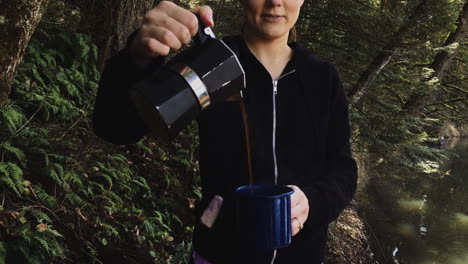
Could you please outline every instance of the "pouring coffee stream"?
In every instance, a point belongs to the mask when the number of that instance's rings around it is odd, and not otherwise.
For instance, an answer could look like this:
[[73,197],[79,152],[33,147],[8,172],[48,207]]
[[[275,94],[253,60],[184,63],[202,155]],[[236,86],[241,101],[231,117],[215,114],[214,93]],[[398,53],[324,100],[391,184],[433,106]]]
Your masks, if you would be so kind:
[[209,28],[204,26],[199,20],[200,26],[196,39],[199,39],[195,45],[179,54],[166,64],[154,72],[151,78],[138,83],[131,89],[130,93],[140,117],[151,131],[151,135],[159,140],[166,141],[174,139],[182,129],[195,119],[204,111],[221,103],[229,101],[229,98],[241,95],[240,105],[244,126],[249,178],[249,185],[239,187],[234,191],[236,198],[236,225],[246,239],[246,245],[259,250],[272,250],[285,247],[291,243],[291,206],[290,197],[294,190],[288,187],[274,184],[260,184],[254,185],[250,137],[246,106],[243,96],[246,85],[245,72],[238,58],[236,45],[229,46],[222,40],[216,39]]
[[240,107],[241,109],[245,132],[246,141],[246,145],[248,164],[249,182],[250,188],[250,192],[253,193],[253,176],[252,172],[251,155],[250,139],[249,128],[245,104],[243,98],[241,98]]

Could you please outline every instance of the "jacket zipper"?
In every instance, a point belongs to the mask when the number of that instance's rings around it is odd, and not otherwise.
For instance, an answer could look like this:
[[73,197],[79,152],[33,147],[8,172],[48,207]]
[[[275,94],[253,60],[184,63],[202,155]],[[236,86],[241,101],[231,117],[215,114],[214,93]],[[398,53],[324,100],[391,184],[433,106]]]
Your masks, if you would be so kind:
[[295,70],[293,70],[280,76],[277,80],[273,80],[273,117],[272,146],[273,153],[274,169],[274,177],[275,175],[274,183],[277,184],[278,174],[277,156],[276,153],[276,102],[277,88],[279,80],[286,76],[295,72]]
[[279,81],[275,80],[273,82],[273,118],[272,145],[273,152],[274,168],[274,176],[275,178],[274,183],[277,184],[278,170],[277,165],[276,146],[276,104],[277,86],[278,82]]
[[[272,147],[273,152],[274,168],[274,172],[275,178],[274,183],[277,184],[278,174],[277,156],[276,153],[276,96],[278,92],[277,89],[279,80],[286,76],[295,72],[295,70],[293,70],[280,76],[277,80],[273,80],[273,116]],[[274,264],[275,260],[276,260],[277,252],[278,251],[274,250],[271,262],[271,264]]]

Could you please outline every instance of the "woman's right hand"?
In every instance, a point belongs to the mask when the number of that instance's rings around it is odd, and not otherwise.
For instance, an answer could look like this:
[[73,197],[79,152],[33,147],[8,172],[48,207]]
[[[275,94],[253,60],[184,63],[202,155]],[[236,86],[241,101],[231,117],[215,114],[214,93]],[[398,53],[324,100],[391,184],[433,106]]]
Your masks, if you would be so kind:
[[198,21],[194,13],[199,14],[203,22],[208,26],[212,27],[214,24],[212,17],[212,9],[207,6],[202,6],[190,11],[183,8],[169,1],[163,1],[146,13],[143,19],[142,24],[138,33],[131,44],[131,52],[133,59],[137,62],[143,62],[160,55],[165,57],[171,50],[178,50],[184,45],[188,44],[198,31]]

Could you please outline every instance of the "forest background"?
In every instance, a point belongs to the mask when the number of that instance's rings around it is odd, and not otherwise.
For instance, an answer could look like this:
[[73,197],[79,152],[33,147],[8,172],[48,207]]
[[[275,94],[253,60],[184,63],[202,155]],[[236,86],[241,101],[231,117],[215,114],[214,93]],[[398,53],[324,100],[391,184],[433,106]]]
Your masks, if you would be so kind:
[[[108,58],[124,47],[127,36],[139,26],[141,15],[160,1],[146,0],[121,1],[117,0],[0,0],[0,263],[130,263],[187,263],[190,252],[194,205],[201,196],[197,158],[198,145],[196,123],[192,124],[172,143],[166,146],[147,138],[134,145],[118,146],[104,142],[93,134],[90,119],[101,69]],[[316,56],[336,64],[342,76],[350,104],[354,151],[363,171],[394,166],[419,170],[425,172],[433,170],[446,157],[435,147],[439,139],[441,127],[449,125],[467,132],[467,69],[468,51],[466,42],[468,13],[466,0],[305,0],[297,27],[300,42],[312,50]],[[217,35],[222,36],[239,32],[242,26],[242,12],[237,0],[223,0],[213,1],[182,0],[174,2],[188,8],[207,3],[213,8]],[[359,175],[364,179],[370,175]]]

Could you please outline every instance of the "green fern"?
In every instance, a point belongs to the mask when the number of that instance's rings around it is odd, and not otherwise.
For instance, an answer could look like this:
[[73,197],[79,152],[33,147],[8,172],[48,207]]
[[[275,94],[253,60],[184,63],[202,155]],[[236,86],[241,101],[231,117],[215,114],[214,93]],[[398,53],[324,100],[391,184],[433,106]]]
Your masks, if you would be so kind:
[[21,170],[16,164],[12,163],[8,163],[0,162],[0,181],[2,182],[19,196],[21,197],[22,196],[23,188],[23,184],[22,172]]
[[63,184],[63,182],[60,176],[54,169],[50,168],[48,168],[48,173],[47,173],[50,178],[57,184],[60,186],[64,185]]
[[146,220],[143,223],[143,229],[145,233],[149,236],[154,236],[155,231],[155,227],[154,226],[150,221]]
[[38,197],[44,205],[45,205],[49,208],[55,208],[57,205],[57,203],[56,198],[46,193],[45,190],[44,190],[38,186],[35,186],[35,191]]
[[28,264],[42,264],[42,261],[36,257],[32,256],[30,257],[28,257],[27,262],[28,260]]
[[7,176],[5,175],[1,175],[0,177],[0,181],[2,182],[12,190],[19,196],[21,197],[21,193],[17,190],[15,183]]
[[108,190],[110,190],[112,188],[113,184],[112,178],[109,175],[105,174],[100,174],[101,177],[104,178],[109,185]]
[[123,156],[125,155],[117,154],[113,154],[115,155],[109,155],[109,159],[113,161],[127,162],[128,161],[127,157]]
[[63,238],[63,235],[61,234],[56,230],[51,227],[53,226],[49,226],[45,231],[46,234],[50,234],[51,236],[56,237]]
[[1,240],[0,243],[0,264],[5,264],[5,259],[7,252],[6,247],[5,249],[5,245]]
[[72,205],[77,206],[81,206],[83,203],[83,199],[78,195],[72,192],[70,192],[65,195],[65,198],[70,201]]
[[7,169],[9,173],[9,175],[14,181],[16,185],[16,186],[20,193],[23,193],[23,187],[24,189],[23,182],[24,180],[22,176],[23,176],[23,171],[14,163],[7,163]]
[[149,191],[150,191],[150,188],[146,181],[146,179],[140,176],[139,175],[136,179],[132,180],[132,182],[141,187]]
[[1,146],[0,144],[0,149],[2,149],[2,148],[7,152],[12,154],[16,157],[19,162],[21,162],[25,161],[26,157],[24,151],[19,148],[13,146],[8,142],[4,142]]
[[67,172],[65,176],[65,177],[69,179],[69,181],[75,185],[78,190],[82,189],[83,187],[83,183],[81,179],[80,175],[74,172]]
[[48,154],[49,159],[51,159],[55,161],[63,163],[67,165],[74,165],[78,164],[78,161],[70,157],[57,154],[49,153],[51,154]]
[[34,237],[35,240],[39,242],[39,243],[48,253],[50,250],[49,244],[45,240],[41,238],[36,236],[37,237]]
[[114,192],[110,191],[106,191],[105,194],[106,195],[111,199],[117,204],[119,205],[123,205],[124,203],[121,197]]
[[40,210],[38,210],[34,208],[26,207],[24,210],[31,213],[31,214],[35,216],[38,221],[42,221],[42,220],[47,222],[48,223],[52,224],[52,221],[50,217],[45,213]]
[[52,163],[51,169],[56,172],[56,173],[59,178],[61,183],[63,184],[63,180],[65,173],[64,169],[62,165],[58,163]]
[[94,187],[96,188],[92,188],[93,190],[92,194],[93,192],[93,194],[97,193],[94,189],[100,190],[98,191],[101,193],[105,193],[106,191],[102,184],[95,182],[89,182],[89,185]]
[[20,127],[26,122],[26,118],[22,110],[19,106],[13,104],[8,99],[6,104],[0,108],[0,124],[4,124],[9,131],[11,135],[14,135],[19,128]]

